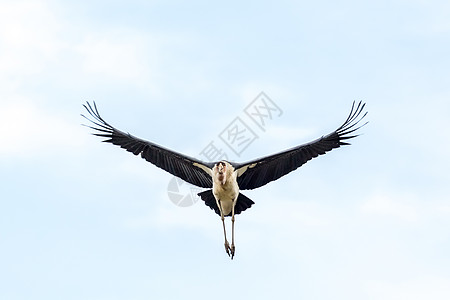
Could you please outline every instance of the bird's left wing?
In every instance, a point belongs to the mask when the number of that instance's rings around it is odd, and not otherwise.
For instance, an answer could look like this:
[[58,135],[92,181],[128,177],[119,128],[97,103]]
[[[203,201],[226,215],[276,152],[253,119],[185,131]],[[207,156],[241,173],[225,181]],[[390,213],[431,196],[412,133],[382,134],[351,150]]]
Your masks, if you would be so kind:
[[298,168],[311,159],[327,152],[342,145],[348,145],[347,140],[357,136],[350,134],[366,124],[357,126],[360,121],[366,116],[367,112],[361,116],[365,105],[361,101],[355,108],[355,102],[353,102],[352,108],[348,118],[337,130],[312,142],[295,147],[279,153],[240,164],[232,164],[237,172],[237,182],[241,190],[258,188],[285,175]]
[[194,185],[205,188],[212,188],[212,180],[210,170],[214,164],[206,163],[201,161],[168,149],[151,142],[143,140],[121,131],[115,128],[102,119],[98,111],[95,102],[92,106],[88,101],[84,106],[88,112],[95,120],[90,119],[83,115],[81,115],[96,126],[87,126],[98,132],[93,135],[108,138],[103,142],[108,142],[118,146],[136,155],[140,155],[144,159],[158,167]]

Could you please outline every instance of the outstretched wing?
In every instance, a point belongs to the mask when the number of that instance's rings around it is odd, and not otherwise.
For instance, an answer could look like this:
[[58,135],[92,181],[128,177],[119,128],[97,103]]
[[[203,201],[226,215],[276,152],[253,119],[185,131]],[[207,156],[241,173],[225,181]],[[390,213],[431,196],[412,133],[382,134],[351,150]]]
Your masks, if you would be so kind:
[[367,112],[362,115],[365,105],[360,101],[356,107],[354,101],[348,118],[338,129],[331,133],[316,140],[273,155],[254,160],[241,164],[232,164],[238,173],[238,185],[241,190],[258,188],[287,174],[297,169],[311,159],[327,152],[342,145],[350,145],[345,141],[359,135],[350,135],[363,126],[367,124],[367,122],[359,126],[356,125],[367,115]]
[[212,180],[210,170],[214,165],[207,163],[201,161],[168,149],[148,141],[143,140],[121,131],[108,124],[100,115],[94,102],[93,106],[88,102],[84,106],[88,113],[95,119],[93,120],[83,115],[81,115],[96,126],[87,126],[97,131],[94,135],[107,138],[104,142],[108,142],[118,146],[136,155],[140,155],[144,159],[158,167],[194,185],[205,188],[212,188]]

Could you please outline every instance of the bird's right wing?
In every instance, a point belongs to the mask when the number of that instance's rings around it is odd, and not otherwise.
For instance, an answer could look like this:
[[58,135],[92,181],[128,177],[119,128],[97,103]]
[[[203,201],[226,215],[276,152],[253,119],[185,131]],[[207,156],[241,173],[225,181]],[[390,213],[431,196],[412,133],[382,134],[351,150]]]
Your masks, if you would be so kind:
[[118,146],[136,155],[140,155],[144,159],[158,167],[182,179],[187,182],[200,187],[207,188],[212,188],[212,179],[210,171],[214,164],[206,163],[201,161],[168,149],[151,142],[143,140],[121,131],[108,124],[100,115],[94,102],[93,106],[88,102],[84,106],[88,113],[96,120],[92,120],[83,115],[81,115],[96,126],[87,126],[97,131],[94,135],[107,138],[104,142],[108,142]]
[[238,176],[237,181],[241,190],[258,188],[287,174],[298,168],[308,161],[314,158],[342,145],[348,145],[347,140],[357,136],[350,134],[366,124],[357,127],[358,123],[366,116],[367,112],[358,119],[366,105],[360,102],[355,109],[355,102],[353,102],[352,108],[348,118],[340,127],[333,132],[316,140],[273,155],[268,156],[244,163],[240,164],[233,164]]

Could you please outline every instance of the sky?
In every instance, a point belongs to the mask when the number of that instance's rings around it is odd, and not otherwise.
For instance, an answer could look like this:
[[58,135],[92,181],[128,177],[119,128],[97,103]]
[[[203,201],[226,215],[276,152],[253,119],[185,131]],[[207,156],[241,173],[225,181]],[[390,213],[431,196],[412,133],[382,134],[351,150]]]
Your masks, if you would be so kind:
[[[124,1],[0,0],[0,269],[0,299],[32,299],[135,300],[146,299],[274,299],[450,299],[450,203],[449,196],[450,138],[450,4],[446,1],[238,1],[220,2],[194,1]],[[259,189],[242,192],[256,204],[236,217],[236,255],[233,261],[225,254],[220,218],[196,198],[182,206],[179,198],[192,192],[190,187],[141,159],[92,135],[83,117],[85,101],[95,101],[103,118],[119,129],[202,160],[212,144],[232,161],[246,161],[293,147],[332,132],[345,121],[354,100],[365,102],[368,122],[351,144],[312,160],[294,172]],[[253,134],[234,149],[227,134],[238,124]],[[259,108],[266,117],[257,119],[251,112]]]

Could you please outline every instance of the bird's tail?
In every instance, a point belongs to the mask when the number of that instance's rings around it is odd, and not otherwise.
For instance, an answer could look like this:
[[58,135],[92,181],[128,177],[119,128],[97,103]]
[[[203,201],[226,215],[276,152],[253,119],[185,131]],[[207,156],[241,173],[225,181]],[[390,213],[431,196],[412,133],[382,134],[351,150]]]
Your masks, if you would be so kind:
[[[217,205],[216,200],[211,189],[202,192],[198,194],[205,203],[208,206],[213,210],[220,216],[220,211]],[[254,203],[253,201],[241,193],[239,193],[235,207],[235,214],[239,214],[252,206]],[[227,216],[231,216],[231,213],[227,215]]]

